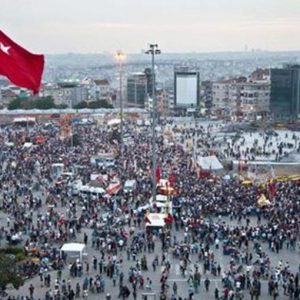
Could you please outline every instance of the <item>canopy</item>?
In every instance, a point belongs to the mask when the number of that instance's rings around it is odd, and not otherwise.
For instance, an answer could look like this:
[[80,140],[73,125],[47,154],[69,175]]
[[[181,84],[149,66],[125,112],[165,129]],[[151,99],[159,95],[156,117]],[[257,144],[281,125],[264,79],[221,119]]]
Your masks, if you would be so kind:
[[107,125],[112,126],[117,125],[121,123],[121,120],[119,119],[112,119],[108,121],[107,124]]
[[120,182],[115,182],[117,183],[111,183],[106,190],[109,195],[114,195],[118,193],[122,186]]
[[[168,196],[166,195],[161,194],[157,194],[156,197],[156,201],[159,202],[167,202],[168,200]],[[150,203],[154,201],[153,200],[152,195],[149,200]]]
[[29,142],[27,142],[23,144],[23,148],[30,148],[33,144]]
[[165,219],[166,215],[164,214],[154,213],[150,213],[147,215],[148,223],[147,222],[146,227],[164,227],[165,225]]
[[85,244],[77,243],[67,243],[63,245],[61,249],[60,250],[62,254],[62,252],[75,253],[77,257],[77,254],[79,258],[82,262],[83,254],[85,251]]
[[213,171],[222,170],[223,168],[222,164],[220,162],[216,156],[214,155],[211,156],[201,157],[198,157],[197,163],[202,170],[209,170]]
[[160,187],[165,187],[170,186],[170,183],[168,179],[161,179],[157,182],[157,186]]
[[172,195],[174,192],[175,191],[174,188],[170,187],[162,187],[161,186],[160,191],[163,195]]
[[251,185],[254,183],[250,180],[244,180],[242,183],[242,185],[247,186]]

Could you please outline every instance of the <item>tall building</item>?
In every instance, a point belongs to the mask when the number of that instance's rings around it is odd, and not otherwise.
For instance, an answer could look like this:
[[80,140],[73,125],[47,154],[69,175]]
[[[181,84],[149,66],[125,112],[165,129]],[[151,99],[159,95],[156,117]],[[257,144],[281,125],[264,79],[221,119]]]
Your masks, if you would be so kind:
[[132,73],[127,79],[127,103],[129,107],[135,107],[144,108],[145,106],[145,102],[147,98],[147,77],[145,73]]
[[174,73],[174,101],[175,109],[180,110],[186,110],[192,107],[196,108],[200,106],[200,74],[198,70],[193,70],[186,67],[178,67],[180,68],[175,68]]
[[201,84],[201,98],[203,99],[206,110],[207,108],[207,113],[209,114],[211,113],[212,105],[212,88],[213,84],[212,81],[206,80],[208,81],[202,81]]
[[147,86],[147,93],[152,99],[152,78],[153,78],[152,74],[152,70],[151,68],[147,68],[144,70],[145,76],[146,74]]
[[271,91],[270,108],[272,115],[275,119],[281,119],[285,120],[298,118],[300,115],[300,65],[286,65],[280,69],[271,69]]

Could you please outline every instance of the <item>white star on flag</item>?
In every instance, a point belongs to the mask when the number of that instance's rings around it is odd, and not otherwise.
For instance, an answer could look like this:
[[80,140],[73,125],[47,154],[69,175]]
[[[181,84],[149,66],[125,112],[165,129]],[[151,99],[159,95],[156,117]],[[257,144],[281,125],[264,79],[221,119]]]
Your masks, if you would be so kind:
[[9,52],[8,52],[10,48],[10,46],[6,46],[2,43],[0,43],[0,50],[2,51],[8,55],[9,55]]

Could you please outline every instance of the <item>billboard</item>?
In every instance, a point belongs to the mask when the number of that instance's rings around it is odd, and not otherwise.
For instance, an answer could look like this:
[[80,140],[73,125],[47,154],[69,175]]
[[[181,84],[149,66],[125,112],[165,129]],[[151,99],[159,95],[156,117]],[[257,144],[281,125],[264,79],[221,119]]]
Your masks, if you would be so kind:
[[176,106],[197,106],[199,99],[199,73],[195,72],[191,73],[175,73],[175,100]]

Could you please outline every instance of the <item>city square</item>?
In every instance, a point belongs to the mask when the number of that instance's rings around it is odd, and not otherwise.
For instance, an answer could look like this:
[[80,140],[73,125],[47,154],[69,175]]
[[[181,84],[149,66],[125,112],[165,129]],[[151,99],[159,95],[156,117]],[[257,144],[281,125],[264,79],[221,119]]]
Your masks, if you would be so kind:
[[[223,127],[220,122],[171,119],[157,127],[157,189],[156,202],[151,199],[151,126],[135,126],[136,121],[126,120],[124,126],[125,141],[122,156],[118,152],[115,140],[118,136],[115,125],[72,125],[77,142],[61,137],[66,130],[59,121],[39,122],[24,127],[16,125],[3,126],[1,130],[2,199],[1,220],[1,247],[24,247],[25,253],[21,261],[16,263],[24,279],[24,283],[17,291],[10,286],[6,290],[7,298],[32,297],[36,299],[119,299],[240,299],[297,299],[299,268],[298,212],[300,205],[297,197],[299,190],[297,176],[278,178],[275,194],[271,193],[269,179],[277,181],[271,171],[263,181],[246,183],[247,171],[224,170],[215,172],[211,165],[208,171],[199,169],[193,160],[198,155],[206,155],[209,148],[218,157],[222,157],[212,146]],[[287,132],[292,142],[296,140],[292,152],[297,152],[298,133]],[[163,215],[163,225],[155,226],[155,218],[148,222],[151,215]],[[286,139],[286,134],[279,131],[277,145]],[[203,148],[200,142],[209,133],[211,137]],[[60,251],[63,245],[71,245],[70,253]],[[126,190],[127,180],[131,180],[135,183]],[[72,248],[84,245],[79,254]],[[259,201],[262,194],[266,197],[266,204]],[[230,144],[227,136],[224,145]],[[44,138],[37,142],[36,136]],[[166,220],[171,214],[171,223]],[[119,122],[106,121],[110,124]]]

